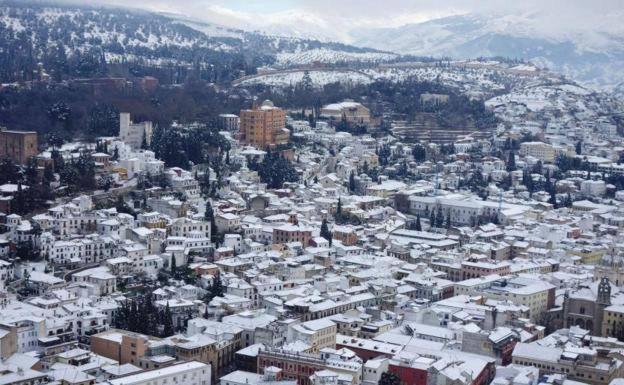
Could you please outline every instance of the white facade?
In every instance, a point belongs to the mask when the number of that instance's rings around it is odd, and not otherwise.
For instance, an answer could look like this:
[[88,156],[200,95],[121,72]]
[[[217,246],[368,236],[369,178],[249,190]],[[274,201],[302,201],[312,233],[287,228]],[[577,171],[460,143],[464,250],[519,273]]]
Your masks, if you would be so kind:
[[152,122],[132,123],[129,113],[123,112],[120,115],[120,139],[125,143],[129,145],[134,149],[140,148],[144,138],[148,145],[150,144],[153,130]]
[[146,371],[136,374],[115,379],[109,381],[111,385],[167,385],[174,384],[197,385],[211,385],[211,367],[209,365],[195,361],[171,365],[163,368]]

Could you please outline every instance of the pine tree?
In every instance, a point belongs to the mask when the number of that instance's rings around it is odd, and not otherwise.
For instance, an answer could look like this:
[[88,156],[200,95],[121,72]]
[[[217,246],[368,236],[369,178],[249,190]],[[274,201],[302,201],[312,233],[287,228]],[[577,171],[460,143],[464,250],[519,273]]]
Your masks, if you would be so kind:
[[576,144],[575,149],[575,151],[577,155],[581,155],[582,153],[582,141],[578,141]]
[[336,212],[336,216],[341,216],[342,214],[342,209],[341,198],[338,199],[338,200]]
[[422,231],[422,228],[420,214],[417,214],[416,222],[415,226],[415,230],[418,231]]
[[431,209],[429,221],[430,223],[430,228],[434,228],[436,224],[436,220],[435,211]]
[[447,214],[446,219],[446,229],[450,229],[452,225],[451,223],[451,219],[450,210]]

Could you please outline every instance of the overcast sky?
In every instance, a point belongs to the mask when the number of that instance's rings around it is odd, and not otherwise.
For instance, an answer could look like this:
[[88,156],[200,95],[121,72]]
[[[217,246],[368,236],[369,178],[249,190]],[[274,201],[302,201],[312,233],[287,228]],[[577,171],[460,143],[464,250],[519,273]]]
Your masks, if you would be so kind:
[[561,31],[590,31],[594,28],[614,32],[621,32],[624,13],[624,0],[437,0],[132,0],[97,0],[101,3],[136,7],[156,11],[176,13],[227,26],[253,30],[259,29],[274,33],[285,33],[304,34],[347,42],[351,39],[350,31],[361,28],[394,27],[456,14],[473,13],[493,15],[531,15],[535,22],[532,27],[555,34]]

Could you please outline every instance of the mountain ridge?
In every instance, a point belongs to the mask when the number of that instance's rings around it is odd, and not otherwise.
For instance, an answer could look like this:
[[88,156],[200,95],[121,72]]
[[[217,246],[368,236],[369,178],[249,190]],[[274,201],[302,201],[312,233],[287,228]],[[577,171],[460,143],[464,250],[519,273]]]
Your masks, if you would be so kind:
[[546,67],[576,79],[587,85],[599,88],[611,88],[624,80],[624,71],[620,68],[624,63],[624,37],[608,31],[595,31],[591,33],[565,32],[556,33],[545,31],[540,32],[534,14],[501,17],[470,14],[449,16],[420,23],[407,24],[400,27],[363,30],[355,30],[353,44],[370,46],[374,48],[382,46],[391,51],[402,54],[441,56],[462,59],[497,56],[527,60],[541,67]]

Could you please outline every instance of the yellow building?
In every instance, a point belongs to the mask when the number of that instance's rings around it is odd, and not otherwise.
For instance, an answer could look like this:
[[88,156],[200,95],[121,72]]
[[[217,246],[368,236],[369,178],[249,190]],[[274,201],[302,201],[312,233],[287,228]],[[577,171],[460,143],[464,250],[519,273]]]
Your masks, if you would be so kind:
[[620,339],[624,338],[624,305],[612,305],[605,308],[604,311],[602,326],[602,336],[609,337],[614,337]]
[[241,141],[246,144],[262,149],[272,146],[287,143],[289,138],[290,132],[285,127],[286,118],[285,111],[279,108],[274,106],[272,102],[267,100],[260,107],[247,110],[241,110],[240,115],[240,123]]
[[322,348],[335,348],[336,342],[337,324],[326,318],[321,318],[294,325],[292,328],[294,341],[303,341],[311,347],[308,351],[315,353],[319,352]]

